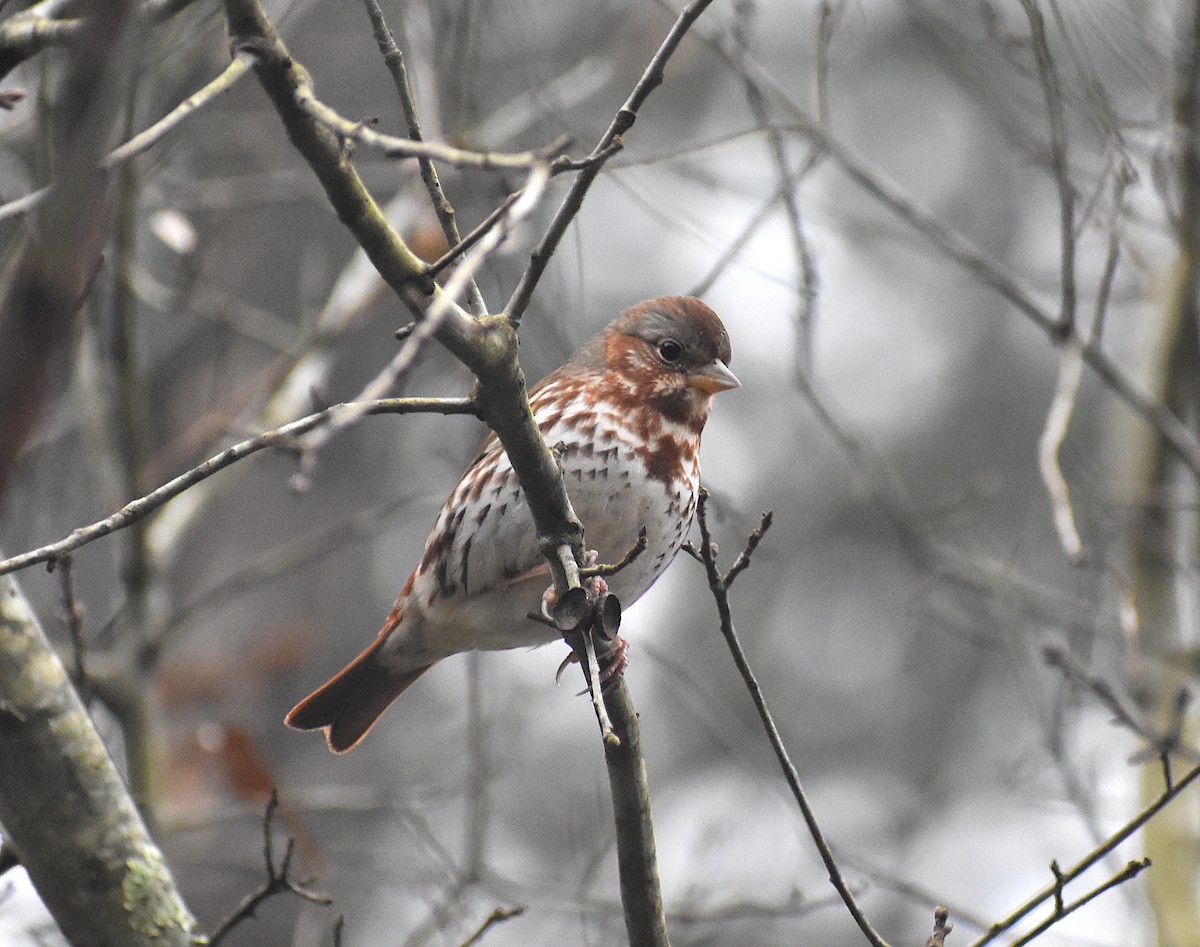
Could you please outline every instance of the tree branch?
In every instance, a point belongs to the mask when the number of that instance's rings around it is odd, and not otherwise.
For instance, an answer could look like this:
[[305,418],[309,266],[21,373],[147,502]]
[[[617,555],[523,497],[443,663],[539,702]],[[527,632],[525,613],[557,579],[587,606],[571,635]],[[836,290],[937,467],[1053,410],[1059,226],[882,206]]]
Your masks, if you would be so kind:
[[245,898],[235,911],[219,925],[206,943],[211,947],[216,947],[239,924],[254,916],[257,909],[262,903],[279,894],[290,893],[313,903],[327,905],[333,902],[328,896],[312,891],[292,879],[290,873],[291,863],[294,850],[294,839],[288,838],[282,860],[276,865],[273,838],[273,818],[279,806],[278,791],[272,790],[263,818],[263,853],[266,877],[261,886]]
[[1056,878],[1054,882],[1037,892],[1008,915],[995,923],[968,947],[980,947],[993,941],[1001,934],[1009,930],[1042,904],[1051,899],[1066,885],[1102,859],[1141,828],[1200,777],[1200,765],[1190,770],[1156,800],[1086,855],[1076,864]]
[[[344,405],[336,405],[233,445],[147,494],[128,503],[110,516],[75,530],[65,538],[19,555],[0,561],[0,576],[43,562],[50,562],[98,539],[123,529],[140,520],[189,488],[250,455],[267,448],[292,448],[296,437],[327,422]],[[472,399],[413,398],[409,399],[385,399],[371,403],[366,411],[370,414],[407,413],[478,414],[478,408]]]
[[873,947],[889,947],[873,928],[860,907],[844,878],[821,828],[767,705],[764,696],[742,648],[734,627],[728,593],[732,580],[749,565],[749,559],[771,522],[771,513],[764,513],[759,526],[732,568],[722,576],[717,565],[717,550],[712,540],[707,521],[708,492],[702,489],[698,499],[696,517],[701,536],[701,548],[691,551],[704,565],[720,618],[720,627],[736,666],[746,685],[774,752],[828,874],[829,879],[864,936]]
[[[396,43],[377,0],[363,0],[372,25],[374,37],[390,74],[404,114],[409,139],[419,142],[424,140],[414,95],[404,55]],[[434,162],[428,157],[419,157],[418,162],[421,176],[449,247],[458,246],[462,239],[458,228],[455,209],[446,196],[441,184]],[[486,307],[476,281],[472,278],[466,290],[466,306],[471,313],[477,316],[485,314]]]
[[[425,267],[392,228],[365,187],[334,133],[311,117],[302,103],[305,88],[312,86],[306,71],[291,57],[256,0],[224,0],[234,49],[249,48],[257,52],[256,73],[273,102],[291,141],[317,175],[339,217],[352,233],[386,282],[410,308],[424,317],[420,298],[431,291],[436,299],[442,291],[427,277]],[[447,304],[435,336],[478,378],[477,413],[499,437],[523,486],[538,533],[539,546],[550,562],[557,586],[569,588],[554,551],[566,544],[577,562],[583,559],[583,529],[571,507],[556,464],[533,419],[517,354],[518,341],[514,328],[502,317],[473,318],[456,304]]]
[[0,819],[36,889],[68,941],[75,947],[121,944],[133,947],[191,947],[197,924],[180,896],[161,853],[149,835],[126,788],[62,666],[14,579],[0,578],[0,736]]
[[662,81],[665,65],[693,24],[713,0],[693,0],[678,15],[671,29],[646,67],[630,95],[619,109],[591,153],[587,162],[573,182],[541,241],[531,256],[530,262],[503,311],[513,328],[518,327],[549,261],[570,224],[580,209],[588,191],[603,166],[602,157],[619,144],[622,135],[632,127],[645,100]]

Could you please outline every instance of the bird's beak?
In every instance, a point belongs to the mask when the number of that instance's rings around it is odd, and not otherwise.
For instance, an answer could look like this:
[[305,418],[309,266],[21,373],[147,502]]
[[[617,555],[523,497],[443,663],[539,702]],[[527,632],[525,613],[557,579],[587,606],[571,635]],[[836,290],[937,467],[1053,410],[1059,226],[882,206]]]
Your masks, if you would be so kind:
[[740,387],[741,383],[723,361],[716,359],[711,364],[689,374],[687,384],[706,393],[711,394]]

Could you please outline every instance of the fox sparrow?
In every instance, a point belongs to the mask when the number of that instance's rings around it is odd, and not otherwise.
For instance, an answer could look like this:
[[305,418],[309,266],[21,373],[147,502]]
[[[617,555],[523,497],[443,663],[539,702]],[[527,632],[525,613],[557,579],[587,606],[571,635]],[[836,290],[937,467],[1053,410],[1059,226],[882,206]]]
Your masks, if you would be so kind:
[[[546,441],[558,454],[568,494],[585,530],[586,542],[601,562],[616,562],[634,545],[643,526],[648,533],[645,551],[608,579],[609,590],[626,606],[647,591],[681,548],[692,522],[699,485],[699,445],[714,393],[740,386],[730,367],[730,338],[718,316],[704,303],[692,297],[664,297],[640,303],[624,313],[568,361],[530,391],[531,410]],[[489,437],[442,509],[418,563],[374,642],[343,670],[287,714],[286,723],[295,729],[325,729],[331,750],[346,752],[361,740],[388,706],[439,659],[471,649],[498,650],[543,644],[561,637],[555,629],[527,617],[541,605],[549,574],[520,484],[495,435]]]

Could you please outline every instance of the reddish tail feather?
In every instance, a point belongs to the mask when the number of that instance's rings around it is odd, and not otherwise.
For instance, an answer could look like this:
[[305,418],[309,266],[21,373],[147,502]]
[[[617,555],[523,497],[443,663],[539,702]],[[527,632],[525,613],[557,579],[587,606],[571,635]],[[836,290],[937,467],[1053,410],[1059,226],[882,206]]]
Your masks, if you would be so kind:
[[381,634],[373,643],[332,679],[296,705],[285,717],[285,724],[297,730],[324,730],[330,749],[337,753],[344,753],[354,748],[366,735],[389,706],[432,665],[426,665],[408,670],[398,670],[391,667],[377,653],[387,636]]

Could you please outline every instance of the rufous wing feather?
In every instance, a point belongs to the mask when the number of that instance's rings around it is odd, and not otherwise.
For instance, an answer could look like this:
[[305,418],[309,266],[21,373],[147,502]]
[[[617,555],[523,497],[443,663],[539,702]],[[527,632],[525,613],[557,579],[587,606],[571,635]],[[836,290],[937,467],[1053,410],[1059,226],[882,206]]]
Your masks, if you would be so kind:
[[344,753],[354,748],[366,735],[389,706],[432,665],[425,665],[406,670],[394,668],[380,653],[387,635],[380,635],[374,642],[332,679],[296,705],[285,717],[286,725],[299,730],[324,730],[330,749],[337,753]]

